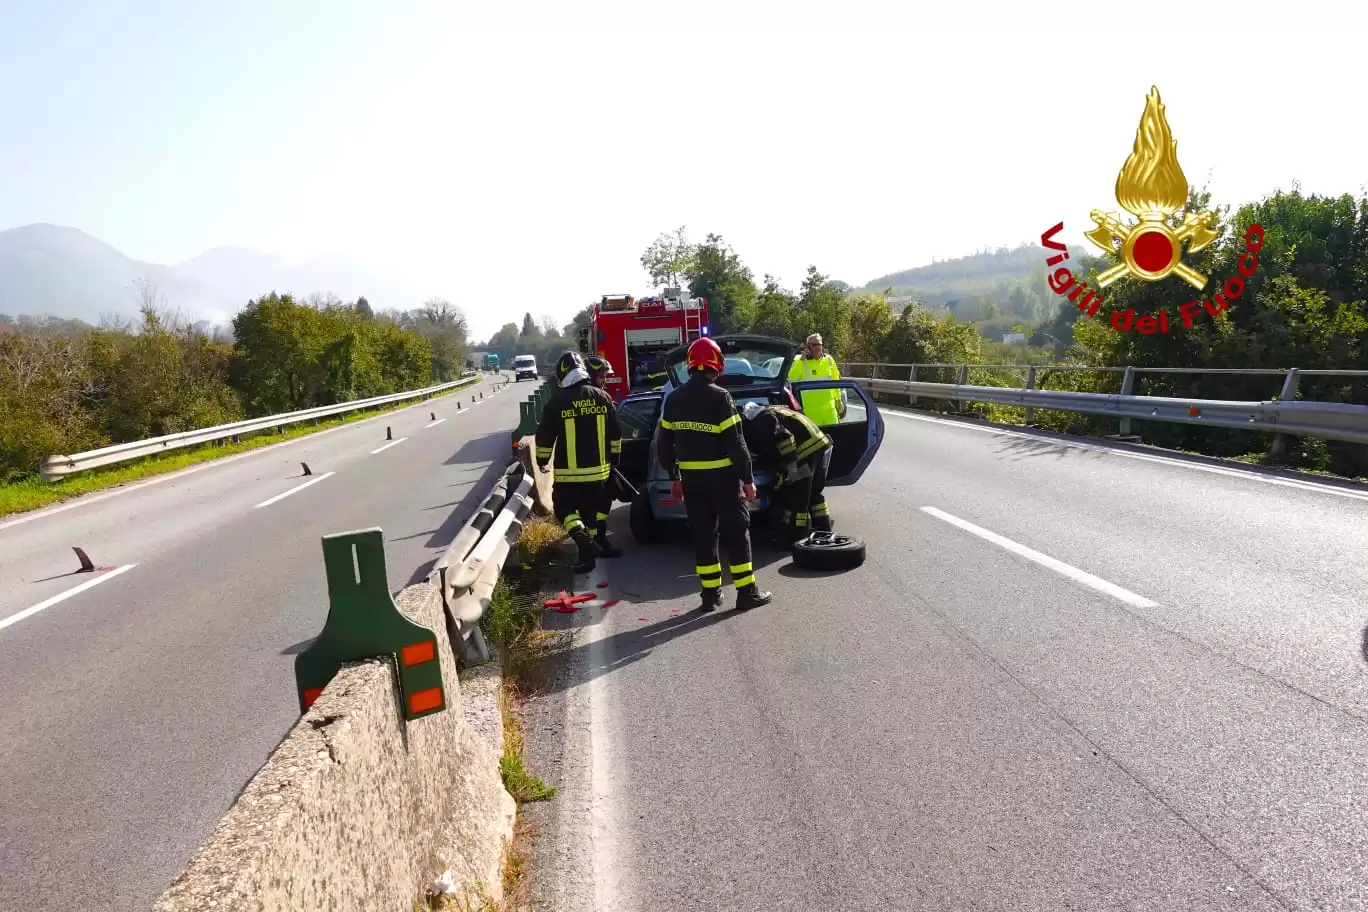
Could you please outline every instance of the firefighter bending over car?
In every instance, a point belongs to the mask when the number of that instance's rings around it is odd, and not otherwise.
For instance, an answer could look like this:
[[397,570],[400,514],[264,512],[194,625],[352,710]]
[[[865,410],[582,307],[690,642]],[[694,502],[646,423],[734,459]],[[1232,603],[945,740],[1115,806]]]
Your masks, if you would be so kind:
[[757,456],[774,462],[780,468],[776,480],[776,493],[783,507],[784,530],[789,544],[805,537],[812,531],[831,531],[831,523],[829,511],[823,493],[833,449],[833,441],[806,415],[783,406],[748,402],[743,409],[745,437]]
[[730,562],[729,572],[737,593],[736,609],[745,610],[770,603],[772,594],[760,590],[755,580],[749,534],[750,517],[747,502],[757,498],[749,452],[741,429],[741,420],[729,392],[715,383],[725,367],[721,349],[711,338],[703,337],[692,343],[687,353],[688,381],[665,398],[659,436],[659,460],[672,481],[672,496],[683,499],[696,551],[696,568],[702,588],[700,610],[710,612],[721,606],[722,569],[718,547],[720,537]]
[[[560,388],[545,407],[535,435],[535,456],[539,469],[545,472],[554,455],[553,505],[555,515],[579,549],[579,562],[574,568],[574,573],[588,573],[594,569],[597,557],[619,557],[622,552],[607,543],[605,488],[621,454],[621,434],[613,401],[603,390],[591,384],[589,374],[578,352],[566,351],[556,364],[555,375]],[[585,516],[596,518],[601,513],[605,517],[598,540],[590,534]]]

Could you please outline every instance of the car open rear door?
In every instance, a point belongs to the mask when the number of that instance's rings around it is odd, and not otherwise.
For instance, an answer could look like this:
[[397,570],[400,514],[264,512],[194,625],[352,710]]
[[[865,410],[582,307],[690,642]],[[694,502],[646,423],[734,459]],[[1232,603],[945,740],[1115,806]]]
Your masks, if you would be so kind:
[[828,380],[794,381],[791,386],[795,397],[801,403],[805,391],[826,390],[843,393],[846,404],[844,413],[836,425],[823,425],[822,429],[832,438],[834,445],[827,480],[828,487],[855,484],[873,459],[881,445],[884,434],[884,421],[871,397],[852,379]]
[[629,396],[617,405],[617,415],[622,434],[622,451],[619,463],[619,469],[625,478],[639,490],[644,485],[651,461],[651,444],[661,411],[664,395],[660,393],[644,393]]

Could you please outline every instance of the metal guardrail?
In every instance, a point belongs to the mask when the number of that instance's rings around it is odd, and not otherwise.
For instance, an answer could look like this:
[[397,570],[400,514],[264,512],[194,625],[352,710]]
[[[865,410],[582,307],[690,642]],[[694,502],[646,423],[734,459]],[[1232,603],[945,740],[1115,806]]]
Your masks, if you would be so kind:
[[478,664],[489,660],[489,650],[478,623],[489,606],[493,591],[511,548],[521,532],[522,524],[532,509],[533,500],[531,495],[534,479],[518,464],[499,479],[435,565],[429,577],[437,576],[444,606],[457,634],[451,638],[462,660]]
[[478,374],[468,373],[460,379],[422,389],[285,413],[115,445],[71,455],[56,455],[45,457],[39,472],[45,481],[52,482],[76,473],[214,441],[260,432],[293,424],[414,399],[425,398],[469,385],[478,379]]
[[[938,364],[902,365],[852,363],[840,366],[845,376],[851,368],[870,367],[870,377],[848,376],[870,392],[956,401],[960,403],[983,402],[1024,407],[1028,424],[1034,408],[1118,417],[1123,435],[1129,433],[1131,420],[1170,422],[1212,426],[1368,444],[1368,406],[1296,400],[1297,381],[1300,375],[1368,377],[1368,371],[1273,369],[1098,368],[1073,365],[960,365]],[[1281,394],[1278,400],[1242,401],[1143,396],[1132,395],[1134,376],[1140,372],[1177,373],[1267,374],[1285,377]],[[1092,370],[1124,374],[1120,394],[1110,394],[1036,389],[1034,385],[1038,370]],[[1027,370],[1026,387],[996,387],[968,385],[967,376],[970,369],[1010,369]],[[907,370],[913,379],[918,368],[956,368],[959,381],[953,384],[879,378],[878,373]]]

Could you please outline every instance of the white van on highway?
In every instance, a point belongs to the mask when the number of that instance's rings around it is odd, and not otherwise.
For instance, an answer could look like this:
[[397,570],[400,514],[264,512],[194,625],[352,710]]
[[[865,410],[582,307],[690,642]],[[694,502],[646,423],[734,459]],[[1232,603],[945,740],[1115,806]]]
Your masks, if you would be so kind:
[[535,357],[531,355],[517,355],[514,360],[515,382],[525,379],[533,380],[537,379],[537,369]]

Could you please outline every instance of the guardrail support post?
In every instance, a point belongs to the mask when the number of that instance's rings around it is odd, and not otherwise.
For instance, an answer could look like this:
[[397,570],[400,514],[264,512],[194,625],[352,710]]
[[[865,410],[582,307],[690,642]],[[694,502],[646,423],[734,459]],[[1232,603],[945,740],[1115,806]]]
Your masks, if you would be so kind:
[[[1036,375],[1036,365],[1033,364],[1028,366],[1025,389],[1035,389]],[[1024,425],[1028,427],[1032,426],[1034,410],[1032,406],[1026,406],[1024,416]]]
[[[915,382],[917,374],[917,365],[914,364],[909,367],[909,382]],[[915,407],[917,403],[917,396],[909,393],[908,400],[909,407]]]
[[[968,364],[960,364],[957,380],[957,385],[962,387],[967,385],[968,379]],[[957,406],[957,411],[962,414],[965,411],[967,403],[963,398],[957,398],[956,402]]]
[[[1295,402],[1299,379],[1299,369],[1289,367],[1279,397],[1279,402]],[[1269,457],[1274,460],[1285,460],[1288,444],[1288,436],[1280,433],[1275,435],[1270,447]]]
[[[1133,395],[1134,374],[1134,370],[1132,366],[1127,366],[1124,372],[1121,386],[1120,395],[1125,396]],[[1120,418],[1120,427],[1119,434],[1123,436],[1129,436],[1131,433],[1131,419],[1127,417]]]

